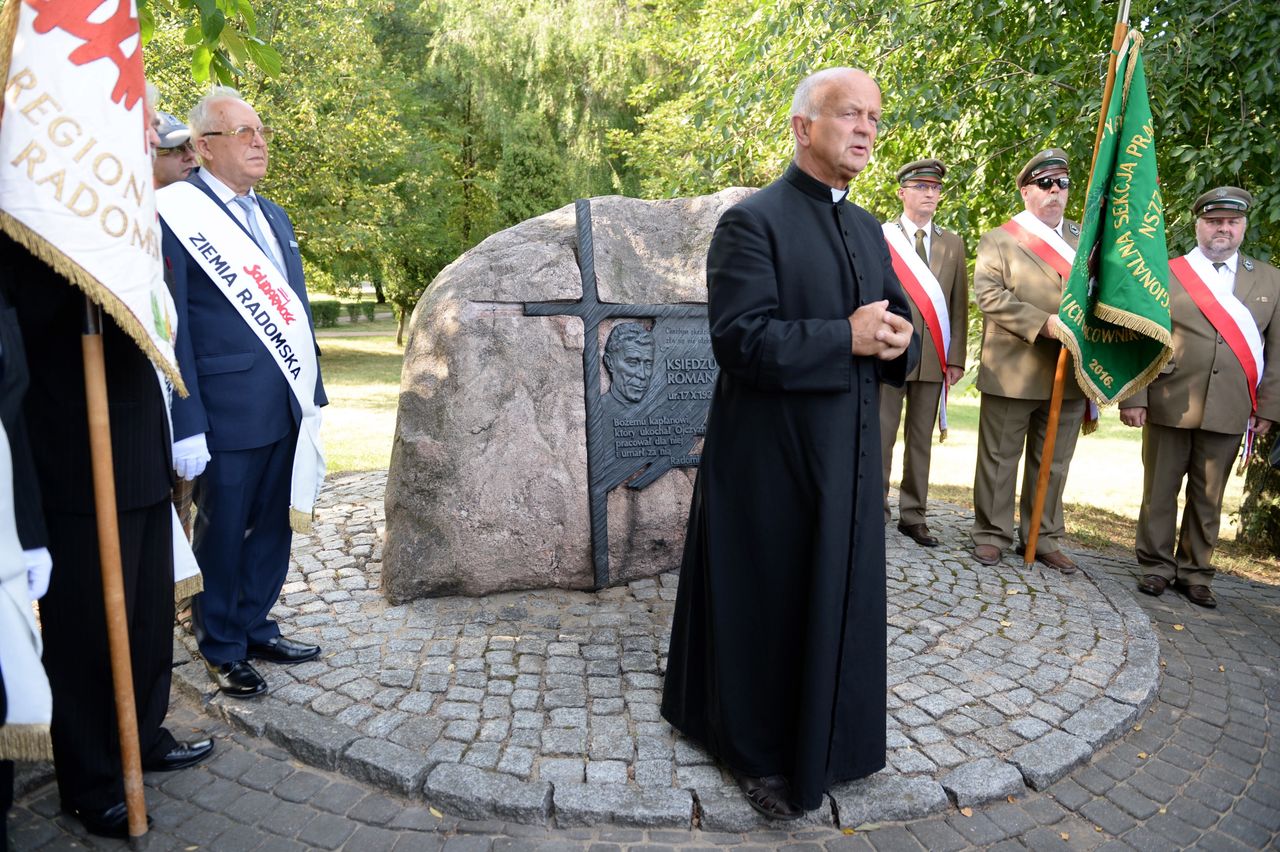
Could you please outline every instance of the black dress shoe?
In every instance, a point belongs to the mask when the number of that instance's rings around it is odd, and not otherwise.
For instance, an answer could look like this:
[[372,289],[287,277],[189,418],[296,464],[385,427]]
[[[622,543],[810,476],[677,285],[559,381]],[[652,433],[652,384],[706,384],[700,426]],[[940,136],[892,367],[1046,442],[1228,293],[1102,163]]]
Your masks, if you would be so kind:
[[206,667],[210,676],[221,692],[231,697],[242,698],[257,696],[267,691],[267,683],[246,659],[220,665],[214,665],[206,662]]
[[[78,819],[89,833],[105,837],[124,839],[128,838],[128,821],[127,806],[123,801],[101,810],[71,808],[70,813]],[[148,814],[147,824],[149,831],[153,825],[153,819]]]
[[180,770],[195,765],[212,753],[214,745],[211,739],[205,738],[190,742],[178,742],[174,748],[160,758],[142,763],[144,770],[152,772],[164,772]]
[[258,659],[283,664],[299,663],[313,659],[321,653],[321,647],[314,645],[309,645],[291,640],[280,635],[267,643],[257,644],[250,644],[247,648],[249,659]]
[[911,525],[906,525],[900,522],[898,525],[898,531],[912,539],[919,545],[927,547],[936,547],[939,543],[939,539],[931,535],[926,523],[922,523]]
[[805,812],[790,801],[790,790],[788,780],[782,776],[756,777],[734,772],[733,775],[751,807],[767,818],[775,820],[788,821],[799,819]]

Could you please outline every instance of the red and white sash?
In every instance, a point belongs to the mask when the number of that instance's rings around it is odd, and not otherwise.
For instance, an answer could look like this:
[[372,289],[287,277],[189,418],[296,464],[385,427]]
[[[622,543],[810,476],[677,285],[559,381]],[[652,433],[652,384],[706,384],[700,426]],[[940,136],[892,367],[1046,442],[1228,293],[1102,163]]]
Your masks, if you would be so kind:
[[235,309],[275,362],[301,409],[302,420],[293,462],[290,507],[290,525],[296,532],[309,532],[315,502],[324,479],[325,463],[320,436],[320,410],[314,401],[319,369],[311,325],[299,299],[275,265],[251,237],[215,201],[197,187],[185,182],[177,182],[157,192],[158,210],[186,250]]
[[[1024,210],[1000,227],[1012,235],[1017,241],[1056,271],[1062,278],[1064,285],[1069,280],[1076,252],[1054,229],[1050,228],[1029,211]],[[1091,399],[1087,399],[1085,416],[1086,434],[1096,427],[1099,415],[1097,406]]]
[[909,243],[897,222],[883,224],[883,230],[890,252],[894,272],[917,309],[934,344],[942,376],[942,386],[939,409],[939,440],[945,440],[947,435],[947,357],[951,341],[951,333],[949,312],[941,286],[926,263],[922,260]]
[[[1252,316],[1246,307],[1232,292],[1221,286],[1214,286],[1220,279],[1219,274],[1202,252],[1196,251],[1169,261],[1169,269],[1183,286],[1197,307],[1220,335],[1240,363],[1245,373],[1251,404],[1251,416],[1256,413],[1257,388],[1261,378],[1264,353],[1262,339]],[[1246,429],[1246,436],[1242,453],[1242,466],[1247,464],[1252,452],[1254,432],[1251,427]]]

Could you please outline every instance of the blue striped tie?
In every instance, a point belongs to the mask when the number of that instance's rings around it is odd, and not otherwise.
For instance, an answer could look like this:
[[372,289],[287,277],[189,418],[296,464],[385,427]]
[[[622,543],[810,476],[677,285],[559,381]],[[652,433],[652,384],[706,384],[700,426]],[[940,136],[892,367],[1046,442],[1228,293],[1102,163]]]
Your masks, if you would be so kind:
[[247,195],[243,196],[237,196],[232,199],[245,213],[249,230],[254,240],[259,246],[275,264],[281,273],[287,275],[283,262],[273,249],[271,243],[265,236],[258,223],[256,212],[257,203],[255,197]]

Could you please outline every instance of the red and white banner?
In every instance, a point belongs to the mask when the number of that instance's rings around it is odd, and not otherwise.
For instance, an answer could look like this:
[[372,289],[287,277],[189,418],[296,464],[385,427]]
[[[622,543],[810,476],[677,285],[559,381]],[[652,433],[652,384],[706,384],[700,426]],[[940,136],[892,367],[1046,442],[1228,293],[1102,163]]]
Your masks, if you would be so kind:
[[917,310],[933,342],[942,377],[942,386],[939,408],[939,428],[940,440],[945,440],[948,432],[947,405],[948,390],[947,375],[947,360],[951,339],[950,317],[945,297],[940,284],[930,269],[907,241],[905,234],[897,222],[882,225],[894,271]]
[[6,0],[0,19],[0,68],[7,72],[0,123],[0,228],[86,292],[135,340],[178,389],[182,386],[174,354],[176,312],[164,279],[149,146],[146,138],[145,85],[135,0]]

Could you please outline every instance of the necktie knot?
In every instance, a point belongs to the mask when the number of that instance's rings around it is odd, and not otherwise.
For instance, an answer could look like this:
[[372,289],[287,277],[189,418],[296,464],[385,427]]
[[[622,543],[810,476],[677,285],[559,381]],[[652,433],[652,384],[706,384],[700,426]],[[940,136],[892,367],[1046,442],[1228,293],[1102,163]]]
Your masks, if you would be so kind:
[[1215,262],[1212,264],[1215,271],[1220,272],[1226,266],[1225,262]]
[[285,272],[285,266],[272,244],[262,230],[258,220],[256,209],[258,205],[255,197],[249,195],[233,197],[232,201],[244,211],[248,229],[253,240],[281,272]]
[[921,260],[928,264],[927,252],[924,240],[925,234],[924,230],[918,228],[915,232],[915,243],[914,248]]

